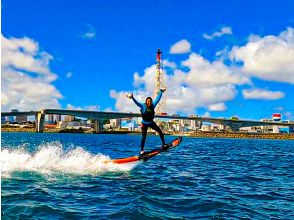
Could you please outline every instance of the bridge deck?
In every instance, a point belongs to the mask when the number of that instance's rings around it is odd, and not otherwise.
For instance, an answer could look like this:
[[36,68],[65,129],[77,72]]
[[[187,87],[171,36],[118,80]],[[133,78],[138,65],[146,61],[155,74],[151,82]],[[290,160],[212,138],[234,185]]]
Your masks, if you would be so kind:
[[[15,112],[2,112],[1,115],[2,117],[9,116],[29,115],[46,114],[51,114],[70,115],[84,118],[88,118],[102,120],[107,119],[124,118],[141,117],[141,113],[110,112],[92,111],[76,110],[53,109],[42,109],[41,111],[37,111]],[[155,115],[156,118],[177,119],[195,120],[197,121],[214,123],[219,124],[224,124],[230,126],[234,125],[239,127],[260,126],[270,125],[289,126],[294,126],[294,122],[289,123],[281,122],[268,122],[249,120],[240,120],[220,118],[204,117],[179,116],[166,115]]]

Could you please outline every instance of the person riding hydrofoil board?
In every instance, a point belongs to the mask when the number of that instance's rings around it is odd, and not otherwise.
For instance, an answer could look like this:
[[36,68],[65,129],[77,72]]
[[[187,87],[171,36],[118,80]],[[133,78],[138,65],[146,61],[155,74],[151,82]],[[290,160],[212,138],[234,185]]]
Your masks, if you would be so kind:
[[159,102],[162,96],[163,92],[165,92],[167,88],[161,88],[154,102],[153,101],[151,97],[147,97],[145,103],[141,103],[137,101],[134,97],[132,93],[128,94],[127,93],[127,97],[133,100],[136,105],[140,108],[142,119],[142,126],[141,124],[142,131],[141,148],[140,155],[144,154],[144,147],[146,139],[148,127],[158,132],[162,142],[162,147],[166,146],[165,145],[164,135],[162,131],[154,121],[155,109],[156,106]]

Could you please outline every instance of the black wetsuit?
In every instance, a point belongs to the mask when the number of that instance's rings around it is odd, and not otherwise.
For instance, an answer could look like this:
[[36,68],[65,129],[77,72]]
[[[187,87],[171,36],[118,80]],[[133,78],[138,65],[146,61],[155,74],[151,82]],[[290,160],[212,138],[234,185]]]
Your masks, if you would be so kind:
[[144,123],[143,122],[141,127],[142,129],[141,150],[143,152],[146,139],[147,133],[148,128],[150,128],[154,130],[159,133],[162,143],[163,146],[165,143],[164,139],[164,135],[160,128],[157,125],[154,121],[153,122],[155,112],[154,109],[153,104],[149,109],[146,105],[146,112],[142,113],[142,117],[145,122],[149,122],[148,124]]
[[155,100],[149,108],[147,107],[146,103],[142,103],[138,102],[133,96],[132,98],[135,103],[140,109],[142,116],[142,134],[141,147],[141,151],[145,150],[144,149],[145,141],[146,141],[147,131],[149,127],[159,133],[162,143],[162,145],[165,145],[164,136],[163,132],[161,130],[156,124],[153,120],[154,118],[155,112],[154,110],[160,99],[162,95],[162,91],[161,90],[158,94],[158,95]]

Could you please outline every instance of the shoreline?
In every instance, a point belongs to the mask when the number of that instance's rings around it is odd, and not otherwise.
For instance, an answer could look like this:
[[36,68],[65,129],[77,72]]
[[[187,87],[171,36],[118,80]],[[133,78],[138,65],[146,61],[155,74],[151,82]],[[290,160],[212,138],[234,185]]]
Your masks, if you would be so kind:
[[[294,140],[294,134],[276,134],[270,133],[264,134],[233,132],[227,132],[197,131],[198,132],[188,133],[165,133],[165,135],[183,136],[187,137],[196,138],[214,138],[245,139],[260,139],[283,140]],[[91,131],[87,130],[66,129],[68,130],[52,129],[46,129],[45,128],[44,133],[67,133],[90,134],[96,134]],[[21,132],[36,133],[36,129],[34,128],[1,128],[1,133],[4,132]],[[137,135],[141,135],[141,132],[127,131],[103,131],[105,132],[97,133],[98,134],[122,134]],[[155,132],[148,132],[149,135],[155,135]]]

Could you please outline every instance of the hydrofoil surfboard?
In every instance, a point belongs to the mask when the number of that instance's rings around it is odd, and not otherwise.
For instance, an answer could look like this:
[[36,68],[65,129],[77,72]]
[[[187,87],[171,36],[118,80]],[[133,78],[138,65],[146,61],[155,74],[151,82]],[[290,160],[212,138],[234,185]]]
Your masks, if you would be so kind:
[[134,162],[139,161],[147,161],[151,158],[157,155],[170,149],[171,148],[177,147],[182,141],[182,137],[178,137],[172,141],[164,146],[164,147],[157,148],[153,150],[146,152],[143,154],[138,156],[134,156],[126,158],[114,159],[108,162],[111,162],[117,164],[122,164]]

